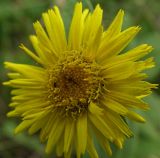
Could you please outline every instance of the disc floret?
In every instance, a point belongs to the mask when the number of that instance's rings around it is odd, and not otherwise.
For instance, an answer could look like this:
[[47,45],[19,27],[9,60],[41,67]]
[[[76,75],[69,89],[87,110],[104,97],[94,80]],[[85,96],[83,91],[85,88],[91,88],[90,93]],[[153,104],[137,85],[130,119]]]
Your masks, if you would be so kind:
[[96,101],[96,100],[98,96],[98,90],[100,85],[100,81],[99,72],[100,70],[98,66],[95,62],[90,61],[82,56],[81,53],[78,53],[74,51],[73,52],[62,58],[57,62],[57,64],[52,67],[48,70],[48,86],[47,84],[48,90],[48,98],[50,102],[50,103],[54,108],[63,109],[65,114],[65,115],[74,117],[74,118],[78,116],[82,113],[87,112],[88,106],[89,105],[91,101]]

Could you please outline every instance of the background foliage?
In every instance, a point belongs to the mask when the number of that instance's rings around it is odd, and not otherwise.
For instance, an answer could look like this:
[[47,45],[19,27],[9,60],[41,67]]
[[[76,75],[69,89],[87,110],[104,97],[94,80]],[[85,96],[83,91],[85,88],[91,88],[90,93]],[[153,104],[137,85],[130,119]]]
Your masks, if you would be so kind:
[[[3,61],[11,61],[23,63],[32,63],[29,57],[24,54],[18,47],[19,43],[24,43],[31,48],[28,42],[28,35],[34,33],[32,23],[41,18],[41,13],[52,7],[55,3],[59,5],[66,25],[66,31],[68,31],[72,10],[76,0],[67,0],[69,1],[61,0],[54,1],[48,0],[4,0],[6,1],[1,0],[0,3],[0,77],[0,83],[6,80],[7,80],[6,73],[3,66]],[[83,0],[84,6],[92,10],[98,2],[104,10],[104,21],[103,21],[105,28],[107,27],[119,9],[122,8],[125,10],[124,28],[134,25],[139,25],[143,28],[141,32],[132,43],[129,47],[131,48],[136,45],[144,43],[148,43],[154,47],[154,51],[150,55],[155,57],[156,67],[148,71],[149,79],[147,79],[153,83],[159,83],[160,71],[159,69],[160,65],[160,7],[160,0],[87,0]],[[151,107],[151,110],[141,114],[148,120],[146,124],[135,124],[131,126],[135,134],[134,138],[127,140],[123,150],[117,150],[113,145],[113,154],[112,158],[160,158],[160,121],[159,117],[160,107],[160,101],[159,90],[155,90],[152,95],[146,98],[146,101],[150,103]],[[37,136],[29,136],[26,132],[15,136],[13,133],[15,126],[20,122],[16,119],[10,119],[5,116],[9,109],[7,105],[10,101],[9,88],[5,87],[0,84],[0,158],[57,158],[53,155],[47,156],[44,153],[44,148],[37,138]],[[107,157],[104,151],[97,145],[98,150],[101,158],[105,158]],[[86,154],[84,157],[89,158]]]

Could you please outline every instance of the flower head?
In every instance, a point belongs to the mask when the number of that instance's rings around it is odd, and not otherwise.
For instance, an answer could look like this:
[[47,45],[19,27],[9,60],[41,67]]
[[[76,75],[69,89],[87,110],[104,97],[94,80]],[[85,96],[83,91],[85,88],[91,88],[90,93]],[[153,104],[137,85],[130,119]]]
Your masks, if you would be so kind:
[[4,83],[14,88],[11,93],[13,96],[10,106],[15,109],[7,114],[10,116],[16,116],[22,118],[22,122],[15,130],[15,134],[27,129],[31,135],[40,131],[40,140],[47,143],[45,152],[50,153],[54,148],[58,156],[62,156],[70,158],[72,153],[76,152],[78,158],[87,151],[93,158],[98,158],[93,139],[94,134],[99,143],[106,151],[110,156],[112,152],[110,147],[110,143],[114,143],[120,148],[122,148],[124,140],[132,136],[132,132],[126,123],[126,119],[129,119],[140,122],[145,122],[144,118],[135,112],[136,109],[148,110],[149,106],[141,100],[145,96],[151,93],[151,89],[157,86],[144,81],[146,75],[143,70],[153,67],[154,63],[152,58],[141,60],[140,59],[151,51],[152,47],[146,44],[140,45],[126,52],[123,52],[124,49],[140,30],[140,27],[131,27],[121,32],[124,11],[120,10],[108,29],[103,31],[102,22],[102,10],[98,4],[91,14],[88,9],[82,10],[82,3],[76,3],[74,12],[69,32],[68,39],[66,39],[66,34],[62,18],[57,7],[55,7],[42,15],[45,28],[38,22],[34,23],[34,28],[37,35],[31,35],[30,39],[35,51],[33,52],[23,45],[20,46],[30,57],[34,59],[37,64],[36,66],[5,62],[5,66],[13,72],[7,74],[12,79]]

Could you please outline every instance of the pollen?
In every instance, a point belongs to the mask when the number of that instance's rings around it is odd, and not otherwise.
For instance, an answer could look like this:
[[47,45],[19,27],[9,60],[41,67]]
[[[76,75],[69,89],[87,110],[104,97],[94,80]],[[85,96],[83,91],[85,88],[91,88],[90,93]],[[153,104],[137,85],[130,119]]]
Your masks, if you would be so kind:
[[66,116],[70,116],[75,118],[77,117],[82,113],[87,112],[88,106],[89,105],[91,101],[96,101],[98,94],[98,90],[100,87],[100,83],[101,81],[99,76],[98,76],[100,71],[99,67],[93,62],[89,61],[81,56],[81,54],[76,52],[73,52],[66,57],[59,61],[57,65],[52,68],[48,71],[49,76],[48,77],[48,98],[53,108],[57,108],[61,110],[63,109]]

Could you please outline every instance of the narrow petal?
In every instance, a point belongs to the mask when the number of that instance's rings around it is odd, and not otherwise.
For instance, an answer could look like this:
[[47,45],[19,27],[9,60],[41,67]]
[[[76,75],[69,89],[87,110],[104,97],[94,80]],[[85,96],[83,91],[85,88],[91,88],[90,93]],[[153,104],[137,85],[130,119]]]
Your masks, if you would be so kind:
[[[117,56],[112,59],[113,60],[108,61],[107,65],[110,65],[122,63],[130,61],[135,61],[143,57],[149,53],[153,50],[153,47],[146,44],[141,44],[143,45],[138,46],[135,48],[128,51],[127,52]],[[113,62],[114,60],[114,64]]]
[[10,79],[14,79],[21,78],[23,77],[18,73],[8,73],[7,75]]
[[66,152],[68,152],[72,142],[74,133],[75,132],[75,128],[74,124],[75,124],[73,120],[71,120],[67,119],[65,125],[64,140],[64,152],[68,153]]
[[64,158],[71,158],[72,152],[72,145],[67,153],[64,153]]
[[88,134],[87,129],[87,115],[85,114],[83,115],[79,118],[78,117],[77,124],[77,141],[78,149],[77,154],[80,158],[80,155],[85,153],[87,142],[87,132]]
[[36,121],[35,120],[35,124],[34,122],[31,127],[30,126],[28,133],[29,131],[30,136],[31,135],[35,133],[39,131],[37,130],[39,130],[45,126],[49,118],[50,117],[44,117],[49,113],[47,113],[44,115]]
[[89,132],[87,139],[87,150],[89,154],[91,157],[92,158],[99,158],[99,157],[96,150],[92,139],[90,135],[90,134]]
[[116,146],[120,149],[124,148],[123,147],[124,138],[123,140],[123,138],[119,138],[114,141],[114,142]]
[[55,55],[51,55],[53,54],[49,51],[45,49],[44,48],[40,43],[40,42],[36,36],[35,35],[31,35],[30,38],[31,44],[32,42],[33,47],[35,50],[35,51],[39,57],[43,62],[43,64],[45,67],[54,63],[57,61],[57,57]]
[[98,63],[105,64],[103,65],[107,64],[107,61],[112,57],[116,55],[122,51],[131,41],[136,35],[139,32],[140,28],[138,27],[131,27],[122,32],[117,36],[111,40],[102,45],[101,46],[101,47],[98,52],[97,59]]
[[66,48],[67,43],[66,40],[64,25],[60,14],[59,11],[59,10],[56,6],[53,11],[53,9],[52,9],[47,12],[49,13],[43,13],[42,18],[43,16],[44,23],[46,27],[48,34],[50,38],[50,39],[55,51],[56,51],[56,54],[61,55],[61,54]]
[[135,73],[136,69],[135,63],[128,61],[130,62],[126,62],[111,66],[112,67],[108,67],[108,66],[104,68],[101,72],[101,75],[106,79],[110,81],[113,81],[125,79],[129,77],[134,73]]
[[115,81],[111,82],[113,81],[110,82],[106,85],[109,91],[110,90],[116,91],[118,92],[122,92],[130,95],[135,96],[137,97],[142,95],[146,95],[150,94],[152,89],[155,88],[156,88],[157,85],[156,84],[152,84],[144,81],[132,81],[132,83],[130,79],[126,79],[125,81],[119,80]]
[[11,80],[7,82],[4,82],[3,85],[5,85],[17,88],[31,87],[35,87],[33,86],[41,88],[45,85],[41,85],[44,83],[40,82],[36,82],[39,80],[29,79],[13,79],[15,80]]
[[15,130],[15,134],[17,134],[23,131],[29,127],[29,125],[30,127],[32,123],[33,125],[34,119],[31,120],[25,120],[21,122],[23,123],[21,123],[17,126]]
[[13,71],[17,72],[23,76],[24,77],[29,78],[33,78],[31,79],[35,78],[39,80],[43,80],[44,76],[46,76],[45,71],[44,69],[36,66],[21,64],[17,64],[9,62],[5,62],[4,65],[5,63],[5,67]]
[[128,109],[119,103],[111,99],[107,99],[104,97],[101,102],[103,103],[101,104],[108,108],[121,115],[126,115],[128,111]]
[[118,35],[121,31],[123,20],[124,15],[124,11],[123,10],[119,10],[118,14],[116,16],[113,21],[104,33],[102,43],[106,41],[111,39],[112,38],[113,38]]
[[143,45],[138,46],[135,48],[128,51],[127,52],[114,57],[107,61],[107,65],[105,66],[110,67],[117,65],[123,64],[123,63],[131,61],[135,61],[143,57],[149,53],[153,50],[153,47],[146,44],[141,44]]
[[83,55],[91,58],[95,58],[96,53],[99,47],[100,43],[103,30],[102,25],[101,27],[102,20],[102,16],[103,12],[99,5],[98,4],[92,14],[89,14],[86,18],[85,25],[84,25],[83,42],[82,40],[83,44],[83,48],[86,49],[83,53]]
[[112,98],[114,100],[118,102],[124,106],[129,107],[142,109],[146,110],[149,109],[148,104],[147,104],[141,100],[131,95],[126,94],[121,92],[121,93],[119,92],[111,91],[105,95],[107,95],[107,96]]
[[112,155],[112,151],[110,145],[108,141],[108,139],[106,139],[100,131],[97,130],[99,129],[97,129],[92,126],[94,132],[96,137],[97,137],[98,142],[99,142],[102,147],[107,153],[110,157]]
[[15,89],[11,91],[11,94],[16,96],[17,94],[17,96],[20,95],[32,96],[33,94],[34,97],[38,97],[38,95],[42,95],[40,94],[45,95],[46,94],[46,90],[45,89],[41,89],[43,92],[36,90],[33,89],[32,92],[32,94],[30,94],[30,89]]
[[47,144],[46,148],[45,152],[46,150],[46,153],[50,153],[53,149],[55,145],[61,136],[63,132],[64,128],[64,121],[59,119],[57,119],[53,125],[51,131],[49,135]]
[[103,113],[103,109],[99,108],[95,103],[91,102],[89,106],[89,111],[94,115],[102,115]]
[[136,70],[139,72],[143,71],[143,70],[152,68],[156,65],[155,64],[153,57],[151,57],[143,61],[138,61],[136,64]]
[[43,61],[37,56],[34,54],[36,53],[34,53],[27,48],[22,44],[21,43],[20,47],[23,51],[24,50],[25,53],[27,54],[37,62],[38,62],[38,63],[43,65]]
[[127,117],[138,122],[144,123],[145,121],[145,119],[141,116],[138,114],[132,111],[129,111],[127,115]]
[[52,54],[52,56],[56,59],[58,58],[57,53],[51,42],[43,28],[41,24],[37,21],[37,22],[33,24],[35,25],[33,25],[36,32],[39,43],[39,46],[43,52],[47,52]]
[[56,154],[58,157],[62,157],[63,153],[64,149],[63,151],[64,147],[64,136],[61,136],[60,140],[57,142],[56,149]]
[[105,115],[101,116],[94,116],[94,115],[89,113],[89,118],[90,120],[97,129],[107,138],[111,141],[112,141],[115,136],[114,135],[114,134],[110,128],[106,123],[103,118],[104,116]]
[[81,46],[83,31],[83,20],[82,7],[82,3],[80,2],[78,3],[76,3],[74,12],[71,24],[69,33],[69,37],[68,42],[69,50],[80,50]]
[[111,122],[112,123],[125,135],[128,137],[131,137],[133,135],[131,131],[127,125],[121,117],[121,116],[117,114],[114,112],[109,111],[105,111],[105,114]]
[[94,59],[95,59],[96,54],[100,44],[101,40],[102,32],[103,32],[103,28],[101,27],[100,27],[99,28],[95,34],[95,36],[90,36],[92,37],[89,41],[88,39],[87,47],[85,51],[83,53],[84,56],[93,60]]

